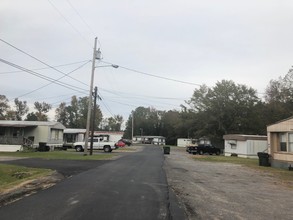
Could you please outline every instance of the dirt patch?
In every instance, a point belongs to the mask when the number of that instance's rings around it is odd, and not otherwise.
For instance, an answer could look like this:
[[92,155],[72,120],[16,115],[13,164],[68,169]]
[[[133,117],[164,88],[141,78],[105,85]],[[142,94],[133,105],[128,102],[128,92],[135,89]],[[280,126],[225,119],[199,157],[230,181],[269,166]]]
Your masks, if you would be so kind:
[[40,190],[46,189],[54,185],[63,179],[65,178],[60,174],[55,171],[51,174],[47,176],[34,179],[23,182],[20,184],[10,188],[6,190],[2,190],[0,193],[0,207],[18,200],[26,196],[28,196]]
[[184,149],[176,148],[172,148],[170,155],[165,155],[165,169],[169,185],[185,208],[188,219],[245,219],[281,219],[286,220],[292,219],[293,195],[293,190],[283,185],[281,181],[272,175],[267,175],[260,171],[251,169],[240,165],[225,163],[215,163],[199,161],[194,160]]

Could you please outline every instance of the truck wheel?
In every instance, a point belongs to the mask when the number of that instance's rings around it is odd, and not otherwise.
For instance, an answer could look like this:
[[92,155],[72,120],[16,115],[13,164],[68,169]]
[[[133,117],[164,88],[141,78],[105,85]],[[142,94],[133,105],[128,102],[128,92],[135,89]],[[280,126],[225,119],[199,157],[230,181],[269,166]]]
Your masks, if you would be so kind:
[[75,148],[77,152],[82,152],[83,150],[82,146],[76,146],[76,148]]
[[109,146],[104,146],[104,152],[109,153],[112,151],[111,147]]
[[200,155],[203,155],[203,151],[201,149],[199,152]]

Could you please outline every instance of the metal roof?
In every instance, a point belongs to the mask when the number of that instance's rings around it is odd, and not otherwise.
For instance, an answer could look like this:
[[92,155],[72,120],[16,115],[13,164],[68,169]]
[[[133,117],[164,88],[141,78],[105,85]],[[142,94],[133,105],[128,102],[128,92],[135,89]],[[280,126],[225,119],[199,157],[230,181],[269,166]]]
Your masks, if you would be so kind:
[[3,127],[28,127],[45,126],[58,127],[62,129],[66,129],[64,128],[66,127],[59,122],[40,121],[22,121],[4,120],[0,120],[0,126]]
[[85,133],[86,131],[86,129],[76,129],[68,128],[64,130],[64,133],[67,134],[81,133]]
[[225,140],[237,140],[241,141],[252,140],[267,140],[267,136],[263,135],[252,135],[236,134],[226,134],[228,135],[224,135],[223,138]]

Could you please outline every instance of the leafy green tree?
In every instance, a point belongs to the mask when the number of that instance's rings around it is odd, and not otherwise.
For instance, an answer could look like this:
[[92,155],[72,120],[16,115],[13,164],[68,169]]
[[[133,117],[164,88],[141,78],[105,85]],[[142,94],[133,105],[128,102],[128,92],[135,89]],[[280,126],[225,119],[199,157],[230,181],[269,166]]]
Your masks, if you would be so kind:
[[114,131],[120,131],[121,129],[121,128],[123,121],[123,117],[120,115],[114,115],[114,117],[109,117],[111,118],[106,119],[106,124],[108,125],[104,128],[107,128],[107,130]]
[[265,91],[265,98],[266,108],[264,109],[264,113],[268,115],[267,121],[268,123],[272,123],[283,119],[289,117],[293,115],[293,69],[290,69],[288,73],[282,78],[283,77],[280,77],[276,80],[271,80]]
[[256,90],[240,84],[236,85],[233,81],[222,80],[221,82],[217,82],[215,87],[209,88],[204,85],[194,91],[192,98],[188,102],[193,111],[197,113],[196,124],[197,132],[208,137],[217,143],[222,143],[222,137],[224,134],[235,133],[251,133],[250,119],[253,118],[255,119],[253,111],[254,107],[259,103],[259,99],[256,94]]
[[52,107],[50,104],[44,102],[40,103],[41,102],[35,102],[34,104],[34,108],[38,111],[36,112],[35,113],[36,118],[37,116],[37,121],[48,121],[48,116],[45,114],[49,112]]
[[152,135],[156,136],[162,134],[162,129],[163,127],[162,120],[164,113],[164,111],[159,111],[154,108],[148,107],[150,108],[141,107],[139,107],[135,109],[129,117],[127,122],[126,123],[126,129],[124,134],[125,138],[130,138],[132,133],[132,116],[133,118],[133,132],[134,136],[144,135],[144,136],[148,135]]
[[80,97],[78,100],[77,106],[78,108],[78,112],[77,119],[78,117],[78,122],[77,124],[79,128],[86,128],[87,119],[88,109],[88,99],[89,101],[88,97]]
[[21,121],[23,116],[28,113],[29,109],[28,105],[27,107],[27,102],[25,101],[20,101],[17,97],[14,101],[15,105],[15,114],[16,120],[17,120]]
[[38,118],[35,112],[30,112],[32,113],[28,113],[26,117],[25,121],[38,121]]
[[78,120],[79,116],[78,111],[78,100],[76,96],[72,96],[71,98],[71,102],[69,106],[66,107],[66,111],[68,115],[68,127],[73,128],[78,128]]
[[9,100],[7,99],[5,95],[0,95],[0,120],[4,120],[5,118],[5,116],[10,107],[8,103]]
[[65,126],[67,127],[68,126],[69,118],[69,113],[67,111],[67,107],[65,102],[64,102],[60,103],[60,104],[58,108],[56,108],[55,113],[56,113],[55,116],[56,120],[61,123]]

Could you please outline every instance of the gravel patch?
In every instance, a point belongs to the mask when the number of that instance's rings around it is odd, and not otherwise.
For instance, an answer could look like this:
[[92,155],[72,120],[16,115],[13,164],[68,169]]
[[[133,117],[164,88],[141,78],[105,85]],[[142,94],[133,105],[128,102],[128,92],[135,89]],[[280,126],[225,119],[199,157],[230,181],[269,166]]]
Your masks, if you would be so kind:
[[293,195],[293,190],[283,185],[280,180],[256,170],[251,169],[240,165],[225,163],[215,163],[199,161],[194,160],[184,149],[176,149],[171,148],[171,154],[165,156],[165,163],[164,167],[167,177],[169,186],[177,196],[180,203],[184,206],[188,219],[218,219],[233,220],[252,219],[256,220],[269,219],[278,219],[287,220],[292,219]]

